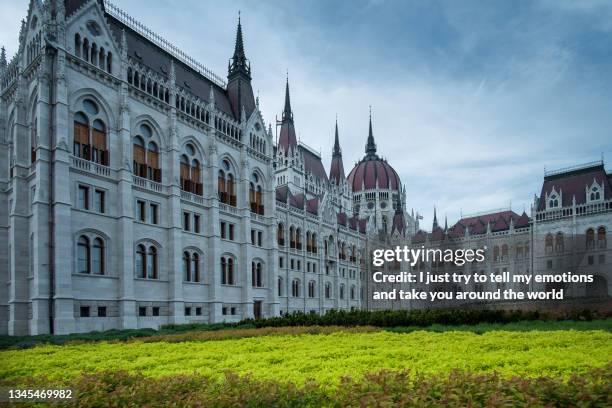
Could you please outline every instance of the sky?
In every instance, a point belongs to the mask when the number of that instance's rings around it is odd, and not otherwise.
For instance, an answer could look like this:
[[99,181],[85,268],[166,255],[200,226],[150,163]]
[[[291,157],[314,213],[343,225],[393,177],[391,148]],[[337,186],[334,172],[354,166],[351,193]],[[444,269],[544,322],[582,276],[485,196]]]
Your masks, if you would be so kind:
[[[321,153],[327,169],[331,158],[335,119],[337,114],[346,175],[363,155],[367,136],[369,105],[372,110],[373,130],[379,153],[399,172],[407,193],[407,208],[423,214],[422,227],[430,228],[435,204],[440,221],[446,214],[450,225],[466,214],[503,208],[529,212],[535,194],[539,194],[545,169],[551,170],[602,159],[603,154],[608,169],[612,168],[612,2],[604,0],[580,1],[546,0],[522,1],[478,1],[320,0],[287,1],[113,0],[115,4],[224,78],[227,73],[227,63],[233,52],[237,19],[240,10],[246,53],[251,62],[253,82],[266,123],[272,123],[282,111],[286,76],[288,72],[292,105],[298,138]],[[9,57],[16,51],[20,21],[27,12],[27,1],[5,1],[0,7],[0,44],[6,46]]]

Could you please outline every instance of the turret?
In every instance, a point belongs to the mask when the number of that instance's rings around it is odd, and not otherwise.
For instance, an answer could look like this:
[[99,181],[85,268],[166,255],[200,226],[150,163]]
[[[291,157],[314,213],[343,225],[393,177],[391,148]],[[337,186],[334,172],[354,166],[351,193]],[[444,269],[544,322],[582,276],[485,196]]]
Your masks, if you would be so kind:
[[345,178],[344,168],[343,165],[342,154],[339,142],[338,125],[336,118],[335,131],[335,138],[330,169],[330,173],[329,177],[331,182],[339,185],[344,182]]
[[227,89],[228,95],[235,118],[239,120],[241,119],[243,108],[248,119],[256,107],[254,95],[251,83],[251,72],[250,63],[245,55],[240,16],[239,14],[236,36],[235,47],[234,53],[228,64],[228,82]]

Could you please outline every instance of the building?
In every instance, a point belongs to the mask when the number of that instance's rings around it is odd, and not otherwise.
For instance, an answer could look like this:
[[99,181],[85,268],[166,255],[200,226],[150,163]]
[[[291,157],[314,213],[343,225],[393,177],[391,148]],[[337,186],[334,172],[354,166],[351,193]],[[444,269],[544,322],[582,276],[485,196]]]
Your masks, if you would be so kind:
[[246,56],[240,19],[226,80],[217,76],[111,4],[100,0],[32,0],[19,35],[19,51],[8,63],[3,49],[0,65],[0,282],[0,332],[13,335],[80,332],[118,328],[156,327],[170,323],[235,321],[245,318],[273,316],[292,311],[320,312],[361,307],[360,281],[366,222],[351,215],[352,196],[343,174],[338,137],[334,148],[336,160],[328,177],[318,153],[296,141],[288,85],[280,139],[276,147],[271,127],[264,122],[257,99],[253,95],[251,66]]

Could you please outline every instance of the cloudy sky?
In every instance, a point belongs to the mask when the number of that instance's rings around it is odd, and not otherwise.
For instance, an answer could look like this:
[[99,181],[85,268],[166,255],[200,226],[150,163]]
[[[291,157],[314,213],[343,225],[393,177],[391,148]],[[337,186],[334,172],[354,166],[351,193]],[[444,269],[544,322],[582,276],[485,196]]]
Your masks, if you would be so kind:
[[[612,158],[612,1],[533,1],[381,1],[179,1],[114,0],[116,4],[222,76],[226,76],[227,62],[233,50],[237,13],[241,10],[247,56],[251,61],[255,90],[259,90],[262,112],[269,123],[282,111],[285,76],[289,73],[293,109],[299,138],[322,153],[325,166],[330,165],[334,120],[338,116],[346,173],[363,155],[367,133],[368,105],[372,105],[374,133],[380,154],[395,167],[407,189],[407,206],[425,215],[425,227],[430,227],[434,203],[441,218],[447,213],[451,224],[463,214],[511,206],[517,212],[528,209],[534,194],[539,194],[544,171],[600,159],[603,152],[608,164]],[[0,6],[0,43],[6,46],[10,56],[16,50],[19,22],[26,14],[27,2],[11,1]]]

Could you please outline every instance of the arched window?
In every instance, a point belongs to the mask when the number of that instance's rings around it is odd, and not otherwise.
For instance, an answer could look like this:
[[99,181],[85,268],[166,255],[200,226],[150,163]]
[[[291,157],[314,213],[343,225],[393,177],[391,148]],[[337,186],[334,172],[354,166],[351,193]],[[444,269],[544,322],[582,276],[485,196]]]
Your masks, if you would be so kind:
[[93,121],[92,136],[92,156],[91,160],[99,164],[105,165],[107,166],[109,162],[108,159],[108,150],[106,144],[106,128],[104,124],[101,120],[97,119]]
[[76,56],[79,57],[81,57],[81,38],[78,32],[75,35],[74,47]]
[[312,252],[311,231],[307,231],[306,234],[306,251],[308,252]]
[[344,284],[340,284],[339,291],[339,297],[342,301],[344,299],[345,295],[345,286]]
[[188,282],[192,281],[191,280],[191,256],[189,252],[185,251],[183,254],[183,268],[184,280]]
[[147,269],[147,279],[158,279],[157,254],[157,250],[154,246],[150,246],[147,253],[147,261],[146,265]]
[[550,233],[546,235],[545,240],[545,253],[547,253],[548,254],[553,252],[553,237]]
[[326,299],[330,299],[331,297],[331,284],[330,282],[326,282],[325,287],[325,297]]
[[91,273],[90,264],[91,266],[91,257],[90,244],[89,239],[85,236],[80,236],[78,240],[77,249],[77,272],[87,274]]
[[91,44],[90,60],[89,62],[94,65],[97,65],[98,53],[98,48],[95,42]]
[[500,253],[500,251],[499,246],[494,246],[493,255],[494,261],[497,262],[499,261]]
[[555,251],[558,252],[564,252],[564,239],[563,234],[562,232],[558,232],[556,235],[555,240]]
[[144,245],[141,244],[137,246],[136,261],[136,274],[138,278],[146,278],[146,249]]
[[506,261],[508,258],[508,246],[507,244],[503,244],[501,250],[501,257],[502,261]]
[[222,203],[231,205],[236,207],[235,180],[233,173],[233,169],[228,159],[223,159],[221,162],[221,168],[218,174],[218,191],[219,199]]
[[101,238],[96,238],[94,241],[93,249],[92,266],[92,270],[93,274],[104,275],[105,273],[104,243]]
[[299,279],[295,278],[297,279],[293,279],[292,284],[292,296],[295,297],[300,297],[300,283]]
[[263,287],[262,265],[260,262],[252,262],[252,286],[255,287]]
[[83,43],[82,49],[82,53],[81,58],[82,58],[87,61],[89,61],[89,52],[90,48],[89,46],[89,42],[87,38],[84,38]]
[[587,249],[591,249],[594,248],[594,244],[595,234],[594,229],[590,228],[586,230],[586,247]]
[[278,224],[277,233],[277,242],[279,246],[284,246],[285,244],[284,231],[284,227],[282,223],[280,223]]
[[606,231],[605,227],[602,226],[598,228],[597,233],[597,237],[598,247],[602,249],[607,247],[606,246]]
[[299,250],[303,249],[302,248],[302,233],[300,228],[297,228],[296,231],[295,236],[296,240],[296,248]]
[[277,285],[278,296],[282,296],[283,292],[283,278],[278,276]]
[[292,225],[289,229],[290,247],[291,248],[296,248],[296,238],[295,229]]
[[106,71],[110,74],[112,74],[112,62],[113,56],[111,52],[108,52],[107,56],[106,67]]
[[201,170],[200,162],[197,157],[197,152],[194,146],[189,142],[185,147],[184,152],[181,156],[180,174],[182,190],[200,195],[202,195],[203,191],[201,177]]
[[200,282],[200,264],[199,255],[195,252],[192,256],[192,261],[191,276],[194,282]]
[[133,144],[133,171],[135,175],[157,182],[161,182],[161,171],[159,151],[158,145],[153,140],[153,133],[150,127],[145,124],[140,125],[138,135],[134,137]]
[[235,285],[234,276],[234,262],[233,258],[229,257],[221,257],[221,283],[225,285]]
[[350,300],[355,300],[356,296],[356,289],[355,285],[352,285],[350,289]]
[[308,284],[308,297],[310,298],[314,298],[315,296],[315,281],[311,280]]
[[385,233],[387,232],[387,227],[388,221],[387,223],[387,218],[386,216],[382,216],[382,228]]
[[317,253],[317,238],[316,233],[313,232],[311,236],[312,244],[312,251],[313,253]]
[[37,137],[37,118],[35,117],[32,122],[31,135],[30,140],[31,162],[33,164],[36,160]]
[[90,155],[89,136],[89,122],[87,116],[83,112],[79,112],[75,114],[74,121],[74,134],[73,155],[82,159],[89,160]]
[[253,173],[249,185],[249,197],[251,212],[262,215],[264,214],[264,208],[262,198],[262,189],[261,182],[260,178],[257,173]]

